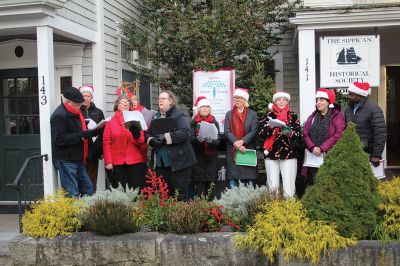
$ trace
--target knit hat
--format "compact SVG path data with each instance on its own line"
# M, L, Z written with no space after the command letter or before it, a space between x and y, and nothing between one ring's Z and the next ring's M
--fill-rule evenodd
M196 114L199 107L200 108L202 106L211 106L211 104L209 100L204 96L198 96L194 104L193 109L193 114Z
M329 108L334 108L334 104L336 99L336 95L334 91L324 88L319 88L316 93L315 98L323 98L329 101Z
M285 92L281 92L283 91L279 92L276 92L273 96L273 102L275 102L278 98L282 98L282 97L287 99L287 101L290 101L290 94Z
M84 102L84 98L80 91L77 88L73 87L68 87L64 89L63 93L63 97L67 99L76 103L82 103Z
M351 92L362 96L367 97L371 92L370 86L368 82L364 82L362 83L358 82L354 82L351 84L350 85L348 89L348 92Z
M86 92L91 93L89 94L93 95L94 90L93 86L89 85L84 85L86 86L80 86L79 89L81 93Z
M249 94L248 89L244 88L236 88L234 92L233 97L237 96L242 97L248 102L249 100Z

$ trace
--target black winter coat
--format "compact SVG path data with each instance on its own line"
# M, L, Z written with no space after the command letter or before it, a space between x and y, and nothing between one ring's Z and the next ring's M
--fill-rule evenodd
M192 146L190 142L190 128L189 123L184 114L179 110L173 107L166 113L166 117L175 118L175 129L169 133L172 143L168 145L166 144L162 144L167 146L169 159L171 163L171 171L178 171L194 165L196 163L196 159L194 151ZM152 149L152 155L153 165L155 168L155 152L157 152L157 149ZM150 131L149 129L148 134L149 137L156 137L151 135ZM154 119L159 116L159 112ZM163 119L162 117L157 119Z
M99 134L96 139L94 143L91 137L88 141L88 159L93 160L98 160L102 157L103 153L103 137L104 127L100 129ZM88 109L85 106L81 106L81 111L85 119L91 118L94 122L98 123L105 118L102 110L96 107L94 103L91 103Z
M54 160L58 160L74 162L83 162L83 142L82 127L79 116L75 114L73 114L66 110L64 104L60 104L53 113L50 120L51 130L52 156Z
M213 122L216 127L218 131L218 139L211 142L206 145L214 152L211 154L205 154L204 144L197 139L196 134L197 123L193 119L190 124L191 128L191 142L195 152L197 163L193 166L192 171L192 179L196 181L213 181L217 180L218 174L217 148L220 142L219 131L220 131L218 122L214 118Z
M345 117L346 123L351 122L356 123L356 130L364 146L364 150L373 157L381 158L383 152L387 137L387 130L382 109L375 103L366 98L361 104L361 106L357 109L354 115L354 108L350 106L346 108L345 113Z

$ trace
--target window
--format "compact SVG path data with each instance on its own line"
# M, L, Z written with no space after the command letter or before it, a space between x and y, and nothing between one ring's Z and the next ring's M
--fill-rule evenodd
M138 96L139 96L139 103L144 106L148 109L151 109L151 89L150 82L147 80L140 80L140 84ZM136 81L137 77L136 73L130 71L124 70L122 70L122 80L125 81L131 82Z

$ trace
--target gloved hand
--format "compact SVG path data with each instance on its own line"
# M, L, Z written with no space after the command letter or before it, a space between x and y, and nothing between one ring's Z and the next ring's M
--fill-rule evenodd
M99 135L99 131L95 129L88 129L82 132L82 137L85 139L89 139L95 136Z
M165 135L163 134L160 134L156 135L155 139L158 141L162 143L166 143Z
M154 148L160 147L163 143L159 141L155 138L151 138L149 142L149 145Z
M380 164L380 158L372 157L371 156L370 161L374 167L378 167Z
M137 139L140 138L141 134L140 130L136 127L131 126L129 129L129 130L131 133L133 137L133 138Z
M290 135L292 131L290 127L286 126L282 126L282 132L285 136L289 136Z
M198 136L197 135L197 139L199 142L203 142L204 140L202 137Z

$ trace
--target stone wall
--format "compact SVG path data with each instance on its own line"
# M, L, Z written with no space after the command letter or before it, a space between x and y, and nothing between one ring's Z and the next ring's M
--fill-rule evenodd
M139 232L134 234L127 234L109 237L101 236L90 233L77 233L69 237L58 237L51 239L39 239L20 237L16 238L9 246L14 265L130 265L243 265L250 266L257 265L270 265L265 257L250 251L235 250L233 238L234 233L210 233L187 235L148 233ZM331 252L330 256L324 256L319 265L336 265L367 266L371 265L391 266L400 265L400 243L393 243L381 246L378 241L360 241L357 246ZM307 262L292 261L288 262L283 260L282 256L278 256L274 265L288 265L292 266L311 265Z

